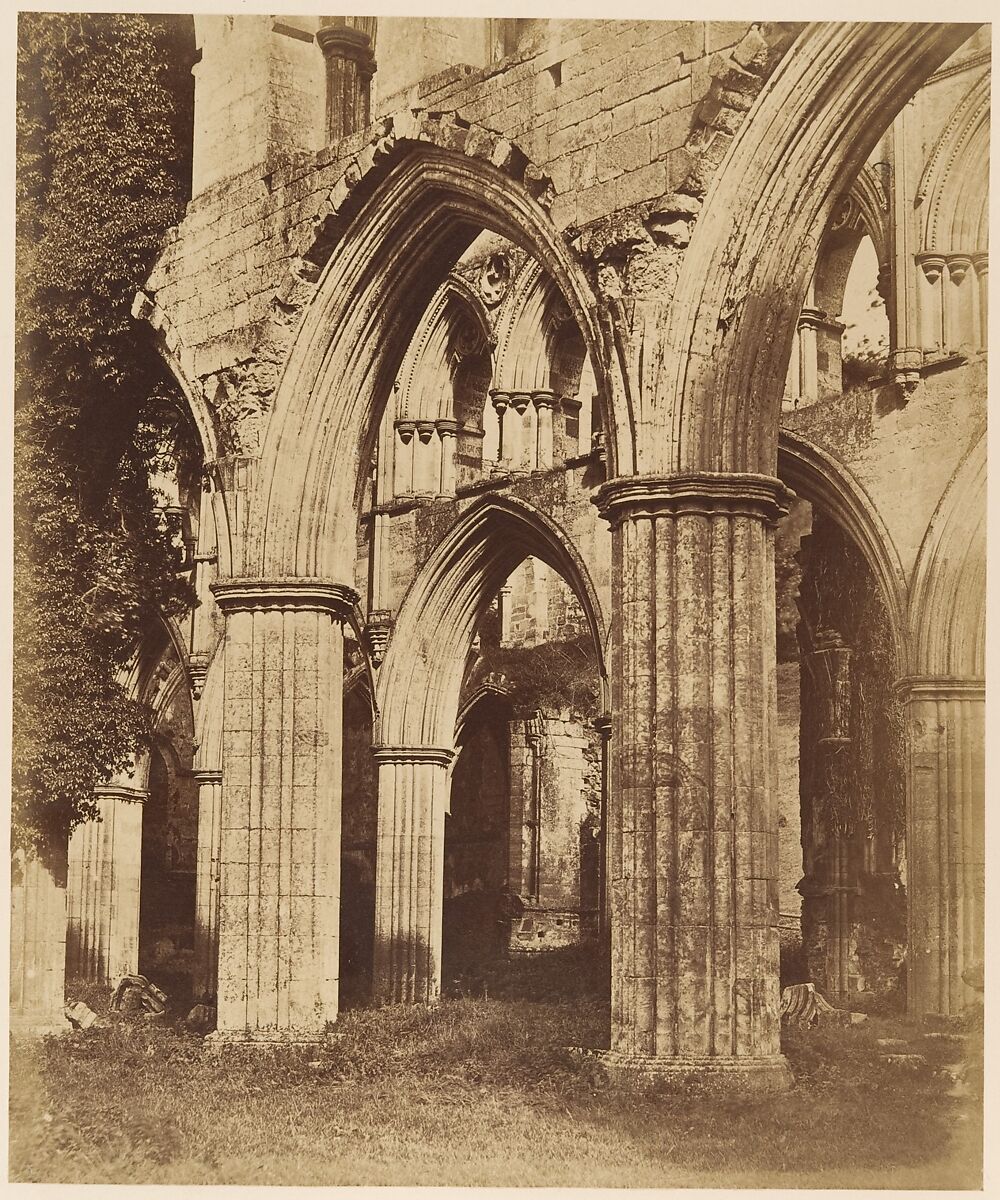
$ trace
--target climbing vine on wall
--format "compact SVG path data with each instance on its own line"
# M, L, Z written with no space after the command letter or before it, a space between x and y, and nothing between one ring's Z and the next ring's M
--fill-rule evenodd
M165 231L180 216L186 196L192 120L190 77L194 49L190 21L125 14L21 13L18 26L17 167L14 471L14 627L12 799L14 845L34 849L64 838L73 826L93 813L93 786L123 768L148 733L148 714L123 690L120 675L149 622L179 612L194 600L149 482L165 411L183 431L182 400L167 379L149 336L129 316L132 297L153 262Z

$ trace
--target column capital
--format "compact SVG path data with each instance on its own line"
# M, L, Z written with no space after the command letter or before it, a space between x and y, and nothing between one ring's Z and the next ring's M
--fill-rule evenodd
M439 434L442 438L446 436L456 436L461 427L461 423L453 419L443 418L439 418L434 423Z
M640 475L620 477L610 480L601 487L595 501L602 517L615 527L626 517L672 515L740 515L757 517L772 524L786 513L794 494L777 478L759 474L741 473L690 472L667 475Z
M324 18L315 35L315 40L326 58L337 57L348 58L357 63L360 69L372 75L376 69L372 43L372 33L367 26L374 26L374 20L367 18ZM347 25L347 21L357 22L357 25Z
M554 407L556 397L554 391L547 389L539 389L534 391L531 395L532 402L537 409L542 408L550 408Z
M110 784L97 784L94 789L95 796L99 798L119 799L126 802L142 804L149 798L149 790L124 785Z
M319 578L294 577L282 579L221 579L212 584L211 588L219 608L226 612L287 610L329 612L340 620L348 619L359 600L358 593L350 586Z
M222 773L221 769L195 769L192 773L192 777L198 785L222 784Z
M909 676L898 680L894 688L903 700L985 700L985 679L977 677Z
M446 767L450 765L456 754L454 749L432 746L383 746L373 746L373 756L377 764L406 763L427 763Z
M491 401L496 411L501 414L504 412L509 405L511 398L511 394L503 389L491 389L489 393Z

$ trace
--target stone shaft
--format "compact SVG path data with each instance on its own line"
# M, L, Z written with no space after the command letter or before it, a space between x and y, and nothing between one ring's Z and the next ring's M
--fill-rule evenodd
M122 976L138 972L143 801L148 797L144 790L121 787L99 789L94 797L101 819L84 823L74 830L69 845L67 916L67 971L68 975L114 986Z
M777 896L773 528L778 488L751 477L747 499L739 482L667 480L650 486L645 497L606 506L613 524L613 678L609 873L612 896L612 1056L619 1061L634 1058L648 1072L649 1059L678 1061L765 1060L768 1071L780 1064Z
M912 1013L957 1013L976 999L976 993L963 979L963 974L982 965L984 956L985 768L985 706L983 681L944 680L911 682L907 701L908 751L907 887L909 895L908 1005Z
M376 855L374 994L377 1003L434 1002L440 994L444 855L444 824L449 802L451 752L440 748L378 748L378 813Z
M284 590L270 585L215 587L220 606L228 612L225 639L226 704L223 737L218 985L218 1037L220 1041L316 1041L338 1012L343 634L335 588L294 584Z
M11 902L10 1015L12 1033L36 1034L62 1031L69 1027L63 1012L66 951L66 863L64 849L61 864L58 854L29 858L19 851L12 856Z
M219 903L222 820L222 774L216 771L200 771L195 773L199 786L198 821L198 843L196 875L193 989L196 998L213 997L216 992L219 944Z

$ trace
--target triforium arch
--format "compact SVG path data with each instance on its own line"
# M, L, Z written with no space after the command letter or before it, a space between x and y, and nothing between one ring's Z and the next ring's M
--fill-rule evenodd
M784 370L815 253L817 233L825 228L834 203L846 192L887 125L934 69L974 31L972 26L904 23L810 24L796 39L736 135L708 191L681 268L670 317L661 342L664 363L658 394L673 397L654 411L642 469L773 472Z
M430 144L399 140L388 157L392 164L336 243L298 332L276 391L259 470L245 574L269 578L320 577L338 580L352 578L358 493L386 398L418 321L449 266L484 228L492 229L534 253L559 286L590 347L596 346L590 292L585 278L539 200L526 187L487 159ZM309 453L289 454L293 444L310 446Z
M582 604L593 639L602 693L606 694L605 643L607 626L588 569L562 529L531 505L511 499L491 499L475 503L440 542L411 586L401 610L378 681L379 718L375 754L379 767L376 885L375 996L384 1001L434 1000L440 989L444 831L462 684L476 623L513 570L529 555L544 561L561 575Z
M909 908L908 1004L912 1012L958 1012L973 999L984 956L985 770L985 714L986 438L984 433L966 456L932 519L914 571L909 610L912 644L912 674L900 685L908 713L908 803L907 824Z

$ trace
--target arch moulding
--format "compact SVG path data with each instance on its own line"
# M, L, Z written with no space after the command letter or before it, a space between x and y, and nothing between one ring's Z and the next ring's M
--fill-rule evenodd
M420 570L403 601L378 682L379 723L376 734L377 744L452 746L459 716L460 693L476 621L509 575L527 556L537 557L558 572L575 593L584 610L595 646L604 709L607 705L607 672L605 658L607 626L590 572L563 529L533 506L511 498L491 498L475 503L447 533Z
M335 187L289 285L300 290L304 279L315 279L275 389L251 511L251 527L243 574L262 578L300 576L351 578L354 524L364 472L396 371L423 313L447 274L439 265L453 262L484 227L533 252L560 287L591 351L597 346L593 298L582 268L546 212L552 186L515 146L491 133L450 119L408 113L387 118Z

